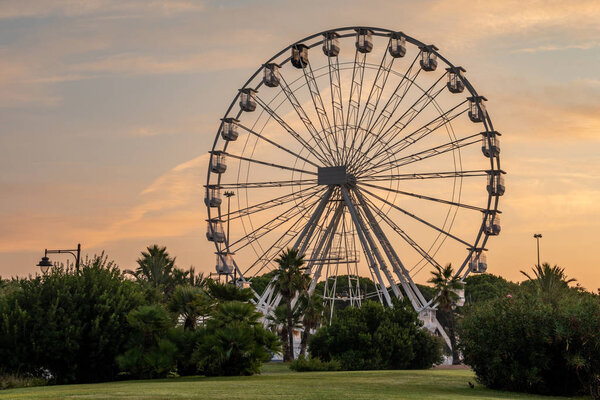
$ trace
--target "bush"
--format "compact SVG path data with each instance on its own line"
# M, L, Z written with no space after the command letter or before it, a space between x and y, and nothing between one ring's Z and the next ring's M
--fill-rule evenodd
M148 305L139 307L128 314L127 319L133 331L129 341L129 349L123 354L117 357L118 366L128 374L137 378L152 378L165 377L176 367L177 346L167 338L167 334L174 324L172 318L161 305Z
M304 355L300 355L297 359L291 362L289 366L290 369L298 372L319 371L339 371L341 368L340 362L333 360L326 362L321 360L317 358L307 358L306 359Z
M428 368L441 361L441 341L422 328L416 313L408 303L396 301L394 308L385 308L379 303L368 301L360 308L348 308L339 312L330 325L320 328L311 338L309 345L311 355L325 361L337 360L343 370L380 369L417 369Z
M0 390L28 387L40 386L44 386L48 383L45 379L36 377L28 376L21 376L13 374L0 374Z
M53 268L47 276L13 281L11 290L0 299L0 371L39 377L49 377L57 383L106 381L113 379L119 371L114 357L122 352L131 330L126 322L127 313L142 303L143 298L136 284L123 278L117 266L102 255L82 263L81 273L76 273L71 269Z
M510 298L497 299L474 306L465 316L461 324L461 341L466 363L472 366L480 382L488 387L496 389L560 395L574 395L584 391L599 397L600 377L600 305L598 298L586 293L577 293L572 290L551 302L544 301L539 293L524 290Z
M219 304L213 312L204 329L199 330L199 344L193 356L200 373L209 376L251 375L260 372L261 363L271 360L273 353L280 352L280 344L276 335L265 329L260 321L262 315L256 311L254 305L237 301L227 301Z

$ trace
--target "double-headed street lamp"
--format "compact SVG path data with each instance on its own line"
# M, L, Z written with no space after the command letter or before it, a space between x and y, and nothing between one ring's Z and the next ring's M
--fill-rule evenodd
M538 264L537 262L538 268L540 265L540 258L539 243L539 239L542 238L542 234L534 234L534 236L533 236L537 241L537 256Z
M76 249L69 249L51 250L45 249L45 254L37 265L41 270L44 275L46 274L49 268L53 266L49 259L48 254L62 254L67 253L73 255L75 258L75 263L76 271L79 272L80 260L81 246L82 245L78 244Z

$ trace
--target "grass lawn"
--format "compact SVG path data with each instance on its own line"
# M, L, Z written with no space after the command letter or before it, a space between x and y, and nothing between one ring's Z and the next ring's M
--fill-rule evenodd
M0 399L228 399L355 399L548 399L552 397L525 395L508 392L491 391L477 384L474 389L469 388L467 381L475 382L474 375L470 370L383 371L337 372L292 373L283 363L266 364L261 375L246 377L225 377L215 378L191 377L172 379L140 381L131 381L96 384L53 386L6 390L0 392Z

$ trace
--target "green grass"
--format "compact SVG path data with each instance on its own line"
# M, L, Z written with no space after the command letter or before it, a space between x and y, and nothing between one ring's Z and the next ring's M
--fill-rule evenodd
M111 383L39 387L7 390L0 392L0 399L228 399L327 399L338 400L346 398L353 399L548 399L551 397L526 395L508 392L501 392L489 390L479 385L472 389L468 387L467 381L475 382L473 372L466 370L389 371L331 372L291 373L283 363L273 363L265 366L262 375L247 377L227 377L213 378L195 377L159 380L115 382Z

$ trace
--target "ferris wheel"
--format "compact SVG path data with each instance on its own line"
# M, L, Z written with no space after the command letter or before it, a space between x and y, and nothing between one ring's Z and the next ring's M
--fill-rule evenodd
M307 271L311 277L310 292L317 290L332 307L337 300L359 305L369 296L391 306L393 297L407 297L426 324L437 325L431 302L425 299L415 282L428 280L432 268L452 262L457 276L486 272L486 243L489 237L501 233L499 199L505 192L504 172L500 167L500 135L493 127L484 101L465 76L465 69L448 61L434 45L427 45L401 32L371 27L347 27L313 34L286 47L263 64L238 91L222 119L212 147L206 185L207 237L216 247L218 273L246 283L277 268L274 260L285 248L295 248L305 255ZM255 298L258 308L268 314L282 299L271 284ZM360 284L360 275L372 278L376 288L368 294Z

